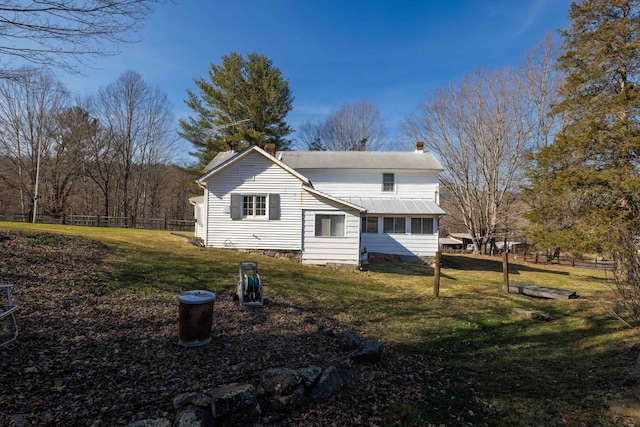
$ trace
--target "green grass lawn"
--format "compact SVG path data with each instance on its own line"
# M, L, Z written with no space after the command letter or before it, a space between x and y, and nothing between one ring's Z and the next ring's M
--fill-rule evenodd
M439 298L433 298L433 269L423 266L387 263L373 265L369 272L306 266L282 260L228 250L202 249L189 244L187 239L161 231L77 227L0 222L0 231L49 232L82 236L103 242L111 247L110 257L106 260L110 273L103 282L70 284L97 293L129 293L173 300L179 292L190 289L207 289L217 292L231 292L235 286L239 261L245 259L259 260L266 295L279 294L310 311L330 316L364 336L379 339L401 351L427 353L441 382L424 386L422 392L430 403L395 409L405 412L407 425L427 419L436 424L451 420L443 412L456 410L456 402L468 401L468 395L479 396L474 421L483 424L482 408L494 408L499 425L619 425L623 422L608 414L608 405L624 393L619 384L634 367L635 355L630 349L637 339L635 333L614 319L609 310L612 294L607 273L599 270L519 263L515 258L510 265L510 282L576 290L579 299L557 301L545 300L504 293L502 286L502 263L497 259L444 255ZM511 317L509 312L515 307L541 312L554 318L550 322L528 321Z

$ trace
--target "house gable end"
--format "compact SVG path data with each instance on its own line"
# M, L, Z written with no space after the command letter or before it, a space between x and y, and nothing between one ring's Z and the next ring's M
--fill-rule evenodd
M263 156L304 183L308 183L309 181L306 177L269 154L267 152L256 146L252 146L240 152L217 165L217 166L206 172L195 181L199 184L202 185L214 175L236 163L247 156L251 155L253 152Z

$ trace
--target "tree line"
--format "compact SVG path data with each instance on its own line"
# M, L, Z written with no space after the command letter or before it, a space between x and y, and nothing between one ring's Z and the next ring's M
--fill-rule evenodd
M188 182L193 177L172 164L177 138L171 104L162 90L147 84L136 72L125 72L114 82L83 98L72 99L68 91L52 74L40 69L20 69L20 80L6 79L0 82L0 191L1 214L20 213L30 218L37 212L51 215L74 214L150 217L165 216L180 219L193 217L188 205Z

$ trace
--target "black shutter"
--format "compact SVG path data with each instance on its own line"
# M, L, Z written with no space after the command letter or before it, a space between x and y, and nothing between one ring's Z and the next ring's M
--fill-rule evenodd
M232 219L241 219L242 217L242 194L232 193L231 196L230 214Z
M280 195L278 194L269 194L269 219L272 220L279 220L280 218Z

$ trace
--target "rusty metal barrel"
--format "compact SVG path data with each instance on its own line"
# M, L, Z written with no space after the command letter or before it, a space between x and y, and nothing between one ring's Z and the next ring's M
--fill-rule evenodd
M211 341L211 335L213 311L213 305L216 297L215 293L204 290L192 290L181 293L178 298L179 302L179 344L189 347L199 346L207 344Z

